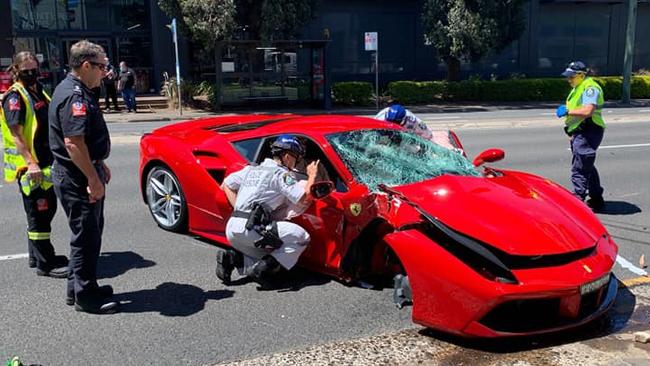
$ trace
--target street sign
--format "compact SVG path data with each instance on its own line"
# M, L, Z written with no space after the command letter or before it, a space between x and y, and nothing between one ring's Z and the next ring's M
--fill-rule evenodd
M365 46L365 50L368 51L377 51L378 45L378 33L376 32L365 32L364 40Z
M178 51L177 23L176 18L173 18L170 29L171 29L173 41L175 48L175 56L176 66L175 64L176 72L176 78L177 90L179 106L179 114L182 115L182 99L181 90L180 69L180 65Z
M376 107L379 111L379 63L378 40L378 32L365 32L364 38L365 48L366 51L375 51L373 59L375 76L375 91Z

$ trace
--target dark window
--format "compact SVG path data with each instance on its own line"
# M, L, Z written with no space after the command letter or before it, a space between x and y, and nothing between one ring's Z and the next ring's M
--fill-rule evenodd
M256 138L254 139L244 140L233 142L233 145L238 152L243 156L250 162L254 161L263 138Z

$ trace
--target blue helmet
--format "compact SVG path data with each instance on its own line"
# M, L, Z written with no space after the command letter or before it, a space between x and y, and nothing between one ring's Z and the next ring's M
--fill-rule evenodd
M406 110L403 106L399 104L395 104L390 107L386 115L386 120L392 122L397 123L401 123L405 117L406 115Z
M286 151L291 153L299 157L304 156L304 149L302 145L295 136L287 134L280 135L272 144L271 149L272 155L276 156Z

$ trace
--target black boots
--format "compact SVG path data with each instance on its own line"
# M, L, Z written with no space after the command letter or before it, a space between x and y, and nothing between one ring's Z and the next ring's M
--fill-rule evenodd
M217 253L217 263L215 271L216 275L223 283L227 285L231 283L231 275L233 270L237 267L243 267L243 258L241 254L233 250L229 249L227 250L219 250Z

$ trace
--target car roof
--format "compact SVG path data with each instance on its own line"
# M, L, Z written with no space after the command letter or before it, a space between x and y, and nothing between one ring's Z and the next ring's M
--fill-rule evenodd
M158 129L156 133L172 134L180 137L192 135L199 130L213 132L230 141L235 141L252 138L286 133L304 135L314 137L340 132L364 129L399 129L396 124L370 118L346 115L323 115L305 116L289 114L279 114L277 115L250 115L228 116L202 119L174 124Z

